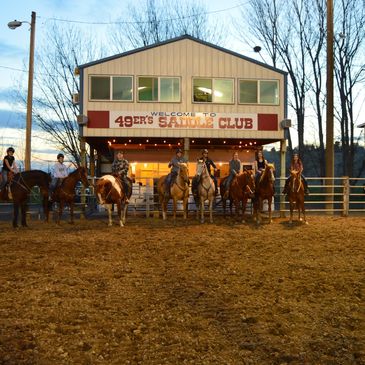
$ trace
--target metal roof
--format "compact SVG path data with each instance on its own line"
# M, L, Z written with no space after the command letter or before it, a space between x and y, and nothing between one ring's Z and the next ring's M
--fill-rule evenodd
M253 63L265 68L269 69L287 76L287 72L245 56L236 52L227 49L202 40L186 34L181 36L177 37L164 41L153 44L143 47L135 49L111 56L77 66L80 69L82 69L99 64L113 60L151 49L172 43L177 42L184 40L190 40L201 44L205 46L213 48L220 51Z

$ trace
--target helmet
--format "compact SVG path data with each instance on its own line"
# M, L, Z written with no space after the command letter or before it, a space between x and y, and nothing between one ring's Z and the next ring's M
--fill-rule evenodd
M62 157L63 158L64 158L64 154L60 153L57 155L57 160Z
M7 150L7 152L13 152L14 154L15 150L13 147L9 147Z
M176 148L176 155L178 153L182 153L183 152L182 149L178 148L177 150Z
M202 152L202 154L207 153L208 153L208 149L203 149Z

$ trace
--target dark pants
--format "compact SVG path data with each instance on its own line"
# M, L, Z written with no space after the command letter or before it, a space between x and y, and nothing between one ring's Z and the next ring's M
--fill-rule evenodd
M2 179L0 183L0 190L4 188L6 186L8 179L8 171L6 170L2 170L1 175L2 175Z
M125 194L128 198L129 199L132 194L132 182L128 177L124 176L122 176L121 179L121 181Z
M177 172L172 172L168 174L165 180L165 196L169 196L170 194L170 188L172 184L176 181L177 176Z

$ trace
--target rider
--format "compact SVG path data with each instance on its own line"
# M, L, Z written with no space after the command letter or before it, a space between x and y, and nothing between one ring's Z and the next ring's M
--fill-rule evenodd
M255 181L256 185L257 185L262 174L262 173L265 169L267 162L267 161L264 157L263 151L262 150L258 150L256 154L256 157L254 163Z
M223 199L227 199L229 197L229 193L230 187L234 177L239 175L239 174L241 170L241 162L238 158L238 152L234 152L233 157L230 161L229 164L229 175L227 179L226 178L225 186L226 190Z
M2 179L0 183L0 190L2 190L6 185L8 181L8 176L9 172L15 173L19 172L16 164L14 155L15 151L13 147L9 147L6 152L8 154L4 157L3 161L3 165L1 175L2 175Z
M57 161L54 165L53 170L53 177L49 188L50 192L49 197L50 195L50 200L52 194L56 189L58 187L62 184L62 182L68 175L68 168L64 163L64 154L60 153L57 156Z
M129 200L128 198L131 194L132 192L130 180L128 178L129 166L129 162L124 157L124 152L121 150L117 152L116 157L113 162L112 165L112 174L117 175L121 182L126 195L125 202L129 204Z
M213 169L215 173L217 170L217 168L215 164L208 156L208 149L203 149L202 152L202 156L197 160L205 162L208 172L210 176L213 180L215 185L215 195L219 194L218 193L217 179L216 178L211 172L211 166ZM197 180L197 183L199 183L200 179L200 175Z
M182 149L178 148L176 151L176 156L172 158L168 165L168 167L172 169L171 170L169 174L167 176L165 180L165 198L169 198L170 196L170 188L171 186L175 181L179 171L179 163L186 163L188 162L186 158L184 156L183 158L183 153Z
M302 173L304 168L303 165L302 161L297 152L294 152L294 153L291 160L290 168L290 172L293 171L297 171L301 174L301 178L303 182L305 195L309 195L308 183L307 182L303 174ZM282 193L284 194L288 194L288 190L290 178L290 175L286 180L284 188Z

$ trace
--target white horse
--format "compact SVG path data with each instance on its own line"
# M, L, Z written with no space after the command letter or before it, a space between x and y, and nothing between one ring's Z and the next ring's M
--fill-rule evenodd
M197 213L197 219L199 219L199 211L200 213L200 222L204 224L205 203L208 199L209 205L210 223L213 223L213 204L215 197L215 184L209 173L209 172L205 163L203 160L198 160L197 165L196 175L194 178L196 186L196 193L194 196L195 202L198 208ZM194 181L193 184L194 187Z

